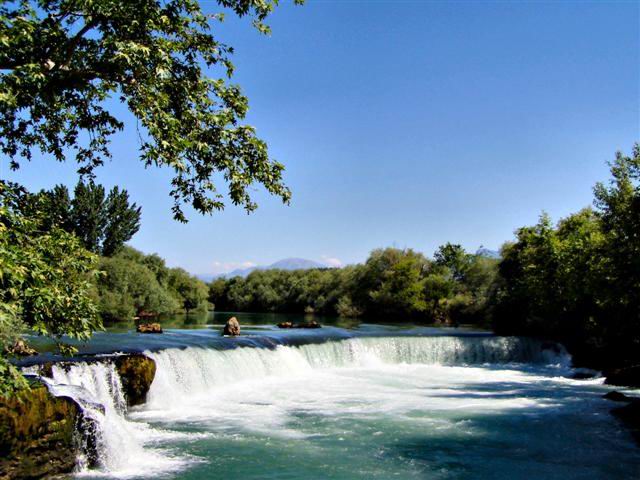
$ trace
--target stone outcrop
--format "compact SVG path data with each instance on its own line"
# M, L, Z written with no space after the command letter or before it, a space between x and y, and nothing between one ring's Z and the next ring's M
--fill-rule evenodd
M34 348L30 346L22 339L18 339L13 346L8 347L4 350L10 355L19 356L28 356L37 355L38 353Z
M223 335L230 336L236 336L240 335L240 326L239 322L236 317L231 317L226 323L223 329Z
M80 407L70 398L52 396L44 385L37 383L31 389L22 391L9 398L0 397L0 479L43 478L71 472L76 464L76 459L79 452L79 444L75 429L84 420Z
M70 397L54 397L44 385L38 381L32 380L32 387L7 398L0 397L0 480L48 478L73 472L79 454L83 453L91 466L98 461L96 435L96 426L93 420L84 415L82 408ZM128 406L138 405L145 402L147 394L155 376L156 366L154 360L141 354L128 354L106 359L88 359L89 362L113 362L120 378ZM41 376L51 377L54 363L46 362L38 366L37 370ZM66 369L75 363L65 361L54 364Z
M606 377L605 384L611 385L631 387L632 388L640 388L640 364L635 366L627 367L604 372Z
M120 356L115 358L115 363L116 369L120 377L125 396L126 396L128 406L133 406L142 404L146 401L146 397L155 376L156 370L156 366L155 361L141 354L131 354Z
M305 322L298 323L288 322L282 322L277 324L278 327L282 329L294 329L298 328L305 329L310 329L321 328L321 325L317 322L313 320Z
M159 334L163 333L163 329L159 323L144 323L146 324L141 324L137 325L136 330L139 333L155 334Z

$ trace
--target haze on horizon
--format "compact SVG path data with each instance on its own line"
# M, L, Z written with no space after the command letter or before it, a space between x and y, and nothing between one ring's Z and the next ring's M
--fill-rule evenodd
M543 209L556 219L590 204L594 182L608 179L607 163L618 149L629 153L640 132L640 5L636 2L482 2L466 3L381 1L372 3L311 1L301 8L285 2L271 17L272 37L261 36L244 21L230 18L222 28L224 39L235 47L236 77L250 99L249 123L256 126L275 158L286 165L285 179L294 194L290 207L258 190L256 198L261 208L249 216L233 206L209 218L190 213L187 226L172 220L168 172L145 168L137 160L138 138L133 120L113 142L114 160L97 171L97 181L108 186L120 184L143 209L142 228L130 244L143 251L160 253L171 264L199 274L221 273L252 265L266 265L286 257L300 257L334 265L363 261L371 249L384 246L410 247L431 255L437 246L450 240L474 251L481 245L496 250L518 227L533 223ZM72 186L77 182L76 165L37 160L10 174L3 158L1 173L35 191L61 183ZM213 12L214 4L203 2Z

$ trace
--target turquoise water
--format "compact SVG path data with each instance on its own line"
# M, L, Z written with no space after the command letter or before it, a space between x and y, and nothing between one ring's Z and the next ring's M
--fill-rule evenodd
M100 420L101 466L96 469L80 468L78 475L89 478L272 479L412 479L605 479L640 478L640 451L627 430L609 413L613 405L600 397L609 390L600 379L574 380L567 355L557 347L526 339L493 337L481 332L440 329L363 325L348 329L338 325L311 331L280 331L258 320L256 325L244 329L244 339L221 338L215 322L193 329L171 329L162 336L142 336L124 329L99 335L84 351L144 350L157 361L157 374L145 405L126 411L110 361L55 370L51 388L86 402L86 409ZM104 412L91 406L97 402L106 406Z

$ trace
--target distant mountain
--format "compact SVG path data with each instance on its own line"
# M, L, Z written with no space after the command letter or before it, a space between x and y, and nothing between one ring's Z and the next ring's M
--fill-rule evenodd
M494 259L500 259L501 257L499 252L494 250L486 249L488 248L481 247L476 251L476 255Z
M217 277L224 277L231 278L237 276L245 277L247 276L253 271L260 268L259 266L253 266L248 268L240 269L236 269L228 273L224 274L218 274Z
M329 268L329 266L315 261L299 258L286 258L288 259L283 259L267 266L255 266L243 269L237 269L228 273L220 274L206 274L198 275L198 277L204 281L208 282L216 278L224 277L225 278L231 278L237 276L245 277L255 270L269 270L273 269L288 270L301 270L306 269Z
M265 268L268 269L295 270L304 269L308 269L327 268L327 265L317 262L310 260L299 258L289 258L280 260Z

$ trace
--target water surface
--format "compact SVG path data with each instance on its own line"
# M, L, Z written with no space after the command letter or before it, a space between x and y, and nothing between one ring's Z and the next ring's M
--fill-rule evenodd
M96 469L82 468L79 475L90 478L271 479L390 479L597 479L640 478L640 452L627 430L610 415L612 404L600 397L608 390L599 378L575 381L568 356L558 347L527 339L494 337L482 332L400 326L357 325L350 329L332 325L318 330L280 331L270 322L251 325L243 319L245 337L234 339L220 337L217 321L189 329L168 329L164 335L141 335L122 328L98 335L84 351L144 350L157 362L157 372L146 404L126 411L118 378L109 362L55 368L52 389L79 399L100 424L101 466ZM106 405L104 412L95 403Z

